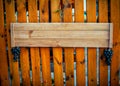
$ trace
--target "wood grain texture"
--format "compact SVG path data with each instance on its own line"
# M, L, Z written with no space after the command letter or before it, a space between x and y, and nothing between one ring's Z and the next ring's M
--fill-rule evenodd
M3 2L4 1L0 0L0 86L9 86L10 84L10 82L8 76L8 67L7 58L6 47L5 34L4 21L4 13Z
M77 86L85 86L85 55L84 48L76 48L76 81L77 79L76 83L77 81ZM84 22L84 5L83 7L84 3L84 0L75 0L75 22Z
M7 35L8 49L8 53L9 51L8 55L9 59L10 73L12 76L12 60L13 56L12 58L11 48L11 44L9 43L11 43L9 30L10 30L10 23L15 22L15 14L14 16L15 13L13 9L14 9L14 2L9 2L8 4L7 0L5 2L6 18L6 25L7 33L6 31Z
M59 48L53 48L53 52L54 64L54 73L55 77L54 75L55 83L55 85L59 86L63 86L63 69L62 64L63 66L62 62L63 63L62 48L61 49ZM58 76L58 74L59 74L59 75Z
M40 74L40 53L39 48L30 48L31 63L32 65L32 85L35 86L40 86L41 85ZM29 21L30 22L38 22L37 13L37 0L32 1L34 0L29 0L28 3L28 7L29 19L28 17Z
M79 40L81 39L75 40L77 39L73 40L75 39L43 39L39 40L31 39L25 39L23 40L19 39L17 40L16 41L16 45L20 47L108 47L108 40L98 40L100 39L96 40L97 39L93 40L95 39L89 40L90 39L85 40L83 39Z
M14 29L14 33L12 34L14 34L14 38L17 39L23 39L21 38L26 39L38 39L36 38L41 39L50 39L48 38L52 39L56 38L61 39L71 39L69 38L74 39L89 39L87 40L92 39L98 39L103 40L101 39L105 40L103 39L109 39L110 36L108 35L109 33L109 31L34 31L34 29L31 31L15 31Z
M42 73L43 85L46 86L51 86L52 84L51 77L50 62L50 49L48 48L40 48L42 63ZM49 0L39 0L39 4L40 18L40 22L46 23L44 22L49 22L49 8L48 10L49 4Z
M46 30L50 31L55 30L61 31L66 30L67 31L71 30L72 31L76 30L77 32L77 30L86 31L86 30L89 31L94 31L95 30L100 31L98 30L103 31L108 31L109 29L109 24L112 24L110 23L59 23L55 22L57 23L51 22L53 23L13 23L13 27L14 27L16 31L21 31L21 27L23 31L24 30L34 30L32 29L36 30L40 31L38 30L42 31Z
M55 86L63 86L64 85L63 80L63 66L62 68L63 61L62 52L62 48L53 48L53 55L54 69L54 77L55 83L54 81ZM50 0L51 2L51 20L52 24L54 22L60 22L61 21L60 16L60 9L61 11L60 5L60 1L62 0ZM57 29L56 27L55 30Z
M29 53L27 48L21 48L20 55L20 62L22 74L22 85L25 86L30 86L30 72L29 59ZM17 4L18 18L18 22L21 23L25 23L27 21L26 18L26 0L17 0Z
M12 39L13 41L12 41L12 47L14 47L14 46L20 46L20 47L108 47L110 45L110 47L112 47L112 45L110 45L110 41L109 40L110 39L110 35L113 35L111 34L109 35L110 32L110 30L109 30L110 28L107 28L104 30L98 27L100 29L98 30L97 27L95 31L92 27L94 27L95 25L97 25L97 24L94 25L92 24L92 25L90 25L91 23L88 24L86 23L86 27L88 25L89 27L88 27L88 30L87 29L85 30L82 29L82 28L80 28L78 29L78 27L75 28L73 29L73 28L69 28L69 30L68 29L67 30L63 28L67 28L67 25L71 25L72 26L75 27L76 23L72 23L70 24L70 23L68 24L67 23L65 24L63 23L62 25L61 23L57 23L58 24L58 27L61 24L61 29L63 29L63 30L61 30L60 29L56 27L56 29L54 28L54 25L56 26L55 23L53 24L53 23L49 24L46 23L46 24L44 24L43 23L38 25L38 27L37 26L34 28L31 27L31 28L29 28L27 27L28 24L26 24L24 23L24 24L21 24L19 23L19 24L14 24L12 25L12 31L11 31L11 34L12 34ZM53 28L54 30L51 29L51 30L49 30L49 26L51 26L51 28ZM109 24L106 23L106 27L108 27L108 25L110 26ZM21 31L18 26L20 26L22 28ZM41 26L42 28L38 29L39 26ZM36 24L32 24L34 27ZM80 24L79 26L83 24L79 23ZM102 26L102 24L98 24L98 25L101 25ZM103 24L103 26L105 26L105 24ZM23 28L21 26L23 26L24 25L24 27ZM23 29L23 28L27 28L27 29ZM46 28L45 30L43 28ZM84 23L83 26L85 25ZM31 25L30 23L29 25ZM48 27L46 27L48 25ZM70 42L70 40L72 41ZM77 23L78 26L78 23Z
M8 54L10 69L10 74L12 82L12 86L20 86L20 80L19 71L19 67L18 62L14 62L13 60L13 56L11 52L11 45L10 30L10 23L12 23L16 22L15 15L15 5L14 0L8 1L9 0L5 0L5 4L6 14L6 23L7 35L8 49Z
M50 63L50 49L48 48L40 48L41 53L42 65L42 73L43 85L46 86L51 86L52 85L51 76Z
M30 53L31 53L31 57L32 71L32 82L33 86L40 86L41 85L40 76L40 58L39 54L40 56L39 49L40 48L31 48Z
M64 52L65 56L64 55L65 61L65 66L66 80L66 86L74 86L74 57L73 52L74 54L74 49L72 48L64 48ZM63 0L63 7L64 5L63 11L64 15L63 13L63 21L69 23L67 22L72 22L72 2L71 4L72 0Z
M88 85L91 86L97 86L97 72L96 67L97 69L96 58L96 49L94 48L88 48ZM96 0L88 0L86 1L87 5L87 22L96 22Z
M108 66L105 62L105 60L103 56L103 53L104 49L100 49L100 56L99 54L100 58L99 56L100 64L99 68L100 66L100 86L108 86ZM99 15L98 13L99 17L99 22L102 23L108 22L108 0L99 0Z
M74 54L73 56L74 49L72 48L66 48L64 49L65 53L65 65L66 79L66 86L74 86Z
M50 12L49 7L49 0L39 0L39 5L40 17L40 22L45 23L45 22L49 22L49 10Z
M120 40L120 35L117 34L120 34L120 0L115 0L117 1L111 0L110 4L111 2L110 7L111 5L110 16L111 14L110 19L112 20L110 20L113 24L113 51L114 53L112 57L111 68L111 86L119 86L119 63L120 53L119 55L120 51L120 44L119 46Z

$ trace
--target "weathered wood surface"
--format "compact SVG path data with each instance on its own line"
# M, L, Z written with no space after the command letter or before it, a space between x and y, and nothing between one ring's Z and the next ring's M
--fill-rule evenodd
M75 83L74 78L74 48L66 48L65 46L64 50L64 54L65 66L66 82L66 86L74 86L74 81ZM71 3L72 5L72 0L62 0L63 6L64 6L63 13L64 13L63 16L63 22L66 23L71 23L73 21L72 18L72 7Z
M25 23L13 23L11 26L11 31L12 29L11 35L12 43L11 43L13 48L14 46L27 47L110 47L108 46L112 47L112 43L110 38L112 34L111 30L109 30L113 28L108 28L112 25L108 23L103 24L105 23L96 24L98 23L89 23L85 24L77 23L50 23L52 24L45 23L47 24L43 23L38 24L36 23Z
M53 56L54 70L54 85L57 86L63 86L64 85L63 76L63 66L62 68L63 64L62 65L63 61L63 57L62 52L62 48L51 48L53 49L52 53L53 51ZM59 12L55 12L56 10L61 9L59 5L60 4L60 0L50 0L51 2L51 18L52 16L51 21L52 23L59 22L60 22L60 17Z
M85 76L86 78L85 73L85 52L84 48L76 48L76 82L77 86L85 86L86 85ZM84 0L75 0L75 22L84 22L84 2L85 4Z
M20 64L22 75L22 85L25 86L30 86L31 82L30 84L30 67L29 63L30 65L29 58L29 52L28 48L21 48L20 55ZM17 0L17 5L18 17L18 21L19 23L23 22L21 23L25 22L23 23L27 22L26 17L27 19L26 14L26 8L24 7L25 1L26 0Z
M96 48L88 48L88 56L87 54L88 58L88 86L97 86L97 63L96 65L97 61L96 55L97 56ZM96 18L96 0L86 0L86 4L87 10L86 8L87 16L87 22L90 22L95 23L97 19Z
M105 60L103 55L104 51L104 48L101 48L100 51L99 59L100 61L100 67L99 65L100 69L100 86L108 86L108 66L105 62ZM99 22L103 23L108 22L108 0L99 0Z
M111 82L111 86L119 86L120 85L119 80L119 76L120 72L119 74L120 68L120 61L119 63L120 57L120 0L111 0L110 3L111 8L110 6L111 10L110 8L110 16L111 14L110 18L110 22L113 23L113 52L114 52L112 57L111 66L111 77L110 82L111 80L110 84Z
M11 50L11 44L10 29L10 23L13 22L11 23L16 22L15 11L15 7L14 0L8 1L9 0L5 0L5 4L6 16L6 22L7 36L7 46L5 47L8 47L8 56L9 60L10 72L10 76L12 84L12 86L20 86L20 82L19 69L19 62L14 62L13 57Z
M5 34L4 21L4 13L3 4L3 0L0 0L0 86L9 86L10 83L8 75L8 67L7 58L6 47Z
M51 76L50 61L50 49L48 48L40 48L41 57L42 63L41 61L42 65L42 75L43 85L46 86L51 86L52 84ZM40 14L38 15L42 16L40 18L40 22L49 22L49 15L50 17L49 12L49 7L48 9L49 5L49 0L39 0L39 8Z
M34 47L30 48L30 55L31 59L30 57L31 61L32 73L32 86L40 86L41 85L40 81L41 83L40 75L41 77L40 72L40 55L39 48L35 47L37 48L32 48ZM29 22L34 23L38 22L37 13L37 0L28 0L28 8L29 18L28 16Z
M85 25L88 23L82 23L80 22L84 22L85 16L83 4L85 0L26 0L1 0L0 3L0 86L10 86L8 85L17 86L21 85L26 86L32 86L41 85L41 82L45 86L50 86L53 84L56 86L63 86L64 84L67 86L71 86L75 85L75 83L79 86L85 86L85 84L91 86L98 86L96 85L104 86L108 86L109 84L112 86L119 86L119 72L120 56L119 51L120 53L120 44L119 46L120 40L120 15L120 0L98 0L98 2L96 5L96 0L86 0L87 4L86 8L87 18L86 16L87 22L94 23L98 21L103 25ZM57 43L55 47L56 48L52 48L53 59L54 65L54 83L51 79L50 62L50 56L51 50L47 47L33 48L27 49L29 48L21 48L20 58L20 62L13 62L13 56L11 52L11 42L10 33L10 23L15 23L13 22L25 23L26 29L23 24L22 26L19 25L14 25L18 32L22 30L21 29L25 31L25 33L21 33L19 34L24 34L30 31L34 29L34 31L41 34L32 33L32 37L36 37L41 38L41 36L45 38L50 37L55 38L53 37L59 38L58 40L65 37L66 39L70 37L73 39L83 38L87 39L92 37L95 38L99 37L99 38L108 40L112 47L112 40L113 42L113 55L111 65L110 73L112 74L108 78L108 67L105 62L105 59L100 59L99 71L99 75L97 73L97 68L96 47L92 48L88 48L88 59L87 57L88 65L88 83L85 77L85 55L84 48L80 47L72 48L58 48ZM82 34L80 35L78 34L79 30L85 32L88 30L91 31L104 31L109 35L105 38L106 34L96 34L91 35L87 33L89 35ZM65 83L63 83L63 72L64 74L63 67L62 63L66 62L65 63L65 70L66 78ZM66 22L65 24L69 22L74 22L75 26L70 23L66 26L57 24L56 22ZM35 22L39 22L42 24L49 24L45 22L49 22L55 23L52 27L51 25L41 26L41 24L38 28L39 23ZM74 57L76 62L76 78L75 80L74 73ZM105 26L102 24L109 21L114 24ZM99 56L101 57L103 54L103 49L105 48L100 48ZM109 26L113 26L113 37L108 33L112 31ZM29 74L32 65L32 78ZM39 45L40 41L36 41L32 43ZM35 25L29 24L27 26L26 22L32 23L36 23ZM81 45L85 44L86 40L78 44ZM76 42L69 39L67 43ZM25 40L31 44L31 40ZM95 41L91 42L91 43L96 45ZM40 70L40 65L42 65L42 70ZM97 82L98 75L99 77L99 82ZM98 10L95 9L98 4ZM42 76L41 76L39 72L42 72ZM77 24L76 23L81 23L81 25ZM67 35L62 34L65 32ZM68 30L71 33L67 33ZM109 78L110 82L107 82ZM51 31L54 33L49 33ZM7 56L9 57L7 61ZM74 13L71 12L74 10ZM98 13L97 15L97 11L99 11ZM22 72L22 76L20 76L21 74ZM48 30L48 32L45 31ZM4 40L7 39L7 41ZM76 52L76 54L73 53ZM65 28L60 28L63 27ZM6 27L6 32L5 30ZM6 36L7 33L7 38ZM108 48L108 43L107 46ZM76 46L71 46L74 47ZM8 51L8 55L7 54Z

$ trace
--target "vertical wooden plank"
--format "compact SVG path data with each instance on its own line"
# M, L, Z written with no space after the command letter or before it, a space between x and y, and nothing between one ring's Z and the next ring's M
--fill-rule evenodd
M111 2L110 6L111 6L110 14L111 16L110 19L112 20L110 20L113 24L113 53L114 51L111 64L111 86L119 86L119 65L120 67L119 63L120 53L119 55L120 51L120 43L119 45L120 41L120 34L119 36L120 32L120 22L119 24L120 20L119 21L120 17L119 19L120 15L120 9L119 11L120 7L120 0L111 0L110 4Z
M29 60L29 53L27 48L21 48L20 57L20 62L22 74L22 85L25 86L30 86L30 73ZM26 1L24 0L17 0L17 4L18 18L18 22L21 23L26 22Z
M10 22L15 22L15 15L14 6L14 2L9 2L6 0L5 0L5 4L6 14L6 22L7 36L8 50L9 63L10 69L10 75L12 75L12 55L11 50L10 39L10 35L9 30L10 32Z
M65 58L65 65L66 79L66 86L74 86L74 49L72 48L64 48ZM64 22L72 22L72 0L63 0L63 11L64 15L63 13L63 18Z
M54 76L55 84L54 82L55 86L63 86L63 71L62 64L63 60L61 59L63 59L62 54L62 48L53 48L53 54L54 68ZM60 22L60 0L51 0L51 19L52 17L51 21L54 22Z
M3 4L3 0L0 0L0 86L9 86L10 84L8 76L8 66L7 59L6 46L5 35L4 22L4 13Z
M77 85L79 86L82 85L80 86L85 86L85 55L84 48L76 48L76 75ZM75 22L84 22L84 7L83 9L84 5L83 7L84 1L85 0L75 0Z
M40 17L40 22L49 22L49 0L39 0L39 5Z
M18 62L14 62L13 59L13 57L11 51L11 46L10 31L10 23L15 22L16 22L15 15L15 8L14 3L15 5L14 0L10 0L9 2L9 0L5 0L6 15L6 21L7 35L8 49L8 54L10 66L10 74L12 81L12 86L20 86L20 82L19 69Z
M100 58L99 56L100 64L100 86L108 86L108 67L106 63L105 62L105 58L104 60L103 53L104 49L100 49L100 56L99 54ZM108 0L99 0L98 5L99 3L98 7L99 5L99 15L98 13L99 17L99 22L106 23L104 22L108 22Z
M91 86L97 86L97 77L96 74L97 76L96 71L96 66L97 68L96 59L96 49L94 48L89 48L88 51L88 85ZM87 2L87 22L96 22L96 0L87 0L86 4Z
M50 64L50 55L49 48L41 48L41 52L42 64L42 71L43 85L46 86L51 86L52 85L51 78Z
M30 52L31 54L32 70L32 82L33 86L40 86L41 85L40 78L40 63L39 50L38 48L31 48Z
M42 64L42 71L43 85L46 86L51 86L52 85L51 78L50 62L50 52L49 48L40 48L41 52ZM49 9L48 8L49 4L49 0L39 0L39 4L40 18L40 22L49 22Z
M33 86L40 86L41 85L40 78L40 55L39 48L30 48L31 61L32 65L32 82ZM37 15L37 0L28 0L28 8L29 18L29 22L38 22Z
M75 22L84 22L84 0L75 0Z
M54 75L55 85L59 86L63 86L63 71L62 64L63 60L62 53L62 49L56 48L54 48L53 51L54 65L54 73L55 77ZM59 75L58 76L58 74L59 74Z
M74 52L73 48L65 48L65 64L66 78L66 86L74 86L74 57L73 52Z

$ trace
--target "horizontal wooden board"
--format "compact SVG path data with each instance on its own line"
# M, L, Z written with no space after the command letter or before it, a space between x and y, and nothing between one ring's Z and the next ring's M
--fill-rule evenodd
M24 30L22 31L27 30L35 30L33 31L37 30L38 32L38 30L43 31L52 31L50 30L55 31L53 30L59 31L63 31L63 30L67 31L67 30L71 31L75 30L78 31L76 30L80 31L79 30L87 31L85 30L90 31L88 30L92 31L90 30L94 31L92 30L99 31L106 31L107 30L108 31L110 27L110 24L112 23L13 23L10 25L14 28L15 28L16 31L19 30L17 31L21 30L19 31Z
M21 47L112 47L112 27L113 27L111 23L12 23L11 26L11 40L12 47L18 46Z
M35 38L36 39L48 39L49 37L49 39L53 38L60 39L70 39L68 38L75 39L89 39L89 38L93 39L91 38L96 39L109 39L108 34L110 33L107 31L15 31L14 34L14 38L18 39L17 38L27 39L31 38L31 39Z

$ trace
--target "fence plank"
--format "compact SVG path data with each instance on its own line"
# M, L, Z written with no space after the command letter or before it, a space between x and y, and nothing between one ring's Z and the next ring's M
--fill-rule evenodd
M54 70L55 80L54 78L55 82L55 86L57 85L58 86L63 86L63 74L62 61L63 61L62 58L63 60L62 53L62 47L61 49L59 48L53 48L53 52L54 64ZM59 75L58 76L58 74L59 74Z
M76 48L76 81L77 79L76 83L77 81L77 86L81 86L79 85L84 86L85 86L85 55L84 48ZM84 22L84 5L83 7L84 3L84 0L75 0L75 22Z
M99 56L100 64L100 86L108 86L108 67L106 63L105 62L105 58L104 60L103 53L104 49L100 49L100 56L99 54L100 58ZM99 8L99 15L98 13L99 17L99 22L103 22L102 23L108 22L108 0L99 0L99 6L98 4Z
M97 86L97 82L96 69L97 68L96 61L96 49L94 48L89 48L88 51L88 85L91 86ZM87 0L86 4L87 2L87 22L96 22L96 0Z
M55 86L63 86L63 74L62 61L63 57L62 56L62 48L53 48L53 54L54 68L54 76L55 84L54 82ZM52 16L51 21L54 22L60 22L60 11L61 13L60 8L60 0L51 0L51 18Z
M65 48L64 52L65 50L65 65L66 79L66 86L74 86L74 54L73 56L74 49L72 48Z
M15 6L14 0L8 1L9 0L5 0L6 15L6 21L7 35L8 49L8 53L10 68L10 74L12 81L12 86L20 86L20 80L19 71L19 67L18 62L14 62L13 59L13 57L11 51L11 46L10 31L10 23L16 22L15 15L15 8L14 4Z
M50 62L50 49L48 48L40 48L41 53L42 65L42 73L43 85L46 86L51 86L52 85L51 78ZM49 8L48 10L49 4L49 0L39 0L39 4L40 18L40 22L49 22Z
M9 60L10 72L11 77L12 75L12 69L13 71L12 66L12 55L11 51L10 38L10 32L9 34L10 26L10 22L15 22L15 14L14 16L15 13L13 9L14 9L14 4L11 2L7 2L7 0L5 0L5 4L6 16L6 23L7 35L8 49L8 56ZM9 8L10 7L11 7L10 11ZM10 6L10 5L11 5L12 6ZM9 14L9 15L8 16L8 14Z
M32 80L33 84L32 82L33 86L40 86L41 85L40 80L40 55L39 48L30 48L31 59L32 69ZM37 14L37 0L32 1L34 0L28 0L28 8L29 18L29 22L38 22L38 20L37 17L38 19Z
M7 59L6 46L5 35L4 22L4 13L3 4L3 0L0 0L0 86L9 86L10 84L8 76L8 66Z
M74 52L74 49L72 48L64 48L65 56L65 65L66 79L66 86L74 86L74 54L73 56ZM63 21L66 22L72 22L72 0L63 0L63 14L64 12L63 17Z
M120 41L120 34L119 36L120 32L120 22L119 24L120 20L120 0L111 0L110 4L111 2L110 7L111 5L110 9L111 7L110 14L111 15L110 18L112 20L110 20L113 24L113 53L114 51L111 64L111 86L119 86L119 68L120 64L119 66L120 53L119 55L120 51L120 43L119 45Z
M51 86L52 85L51 78L50 64L50 49L48 48L41 48L41 52L42 64L42 71L43 85L46 86Z
M20 57L20 62L22 74L22 85L25 86L30 86L30 73L29 60L29 53L27 48L21 48ZM18 22L22 23L25 22L26 22L26 0L17 0L17 4L18 18Z

